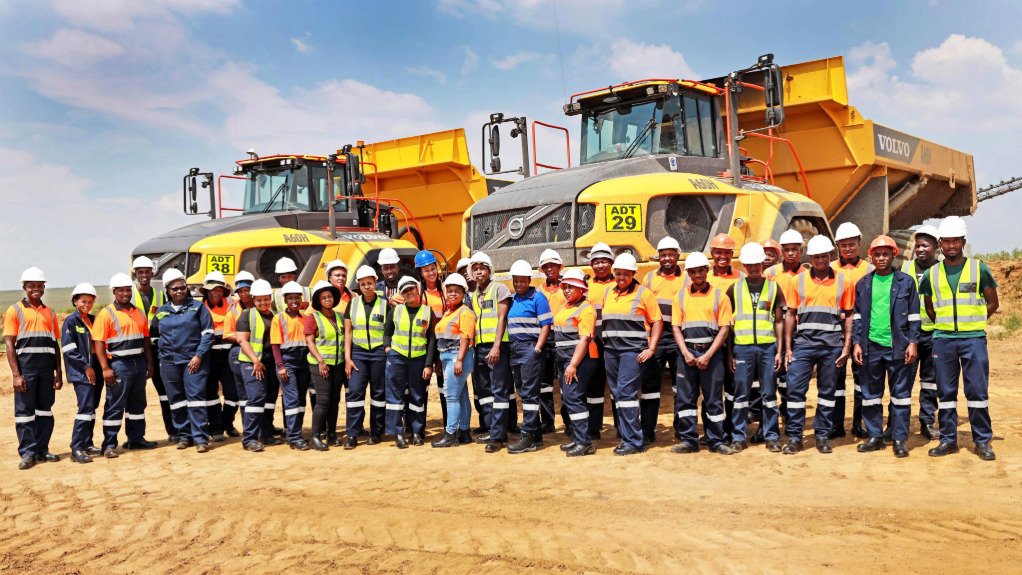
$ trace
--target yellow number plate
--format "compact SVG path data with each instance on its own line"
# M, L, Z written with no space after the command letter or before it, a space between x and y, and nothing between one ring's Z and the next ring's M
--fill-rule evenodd
M209 254L207 257L207 265L206 263L207 272L218 271L226 275L231 275L235 274L235 255L215 255Z
M643 229L643 222L641 210L641 204L606 204L605 211L606 230L609 232L641 232Z

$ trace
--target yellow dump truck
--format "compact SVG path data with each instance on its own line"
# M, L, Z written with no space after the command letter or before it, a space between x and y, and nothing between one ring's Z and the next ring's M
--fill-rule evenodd
M930 217L973 213L977 201L972 156L867 121L848 101L843 62L841 57L780 67L766 54L752 66L712 80L645 79L573 95L563 109L568 116L580 116L579 166L540 173L502 188L473 205L464 216L464 251L486 251L498 269L506 270L519 258L535 263L543 249L556 248L568 266L586 266L590 246L605 241L616 253L631 252L645 269L656 267L656 243L666 235L676 238L685 252L704 251L716 233L730 233L740 248L743 243L777 237L786 229L799 229L806 237L818 233L829 235L831 222L855 221L868 239L878 234L915 225ZM484 128L484 164L500 174L499 125L513 121L513 134L525 139L525 119L494 114ZM543 166L528 154L527 140L523 140L523 174Z
M463 212L500 182L486 180L469 162L464 130L456 129L364 145L348 146L329 156L290 154L256 155L237 161L233 174L218 176L193 168L183 180L184 213L210 216L210 220L162 234L136 247L132 256L145 255L157 262L157 277L172 266L184 272L190 285L199 285L208 271L222 271L229 281L243 269L276 285L275 263L280 257L290 257L299 265L298 281L307 286L324 277L324 264L339 258L352 270L363 264L373 265L381 248L393 247L401 257L403 273L412 271L414 254L425 247L435 252L441 263L461 257L459 235ZM225 179L242 180L245 187L242 207L223 206L221 185ZM200 190L208 192L208 212L199 209L206 199Z

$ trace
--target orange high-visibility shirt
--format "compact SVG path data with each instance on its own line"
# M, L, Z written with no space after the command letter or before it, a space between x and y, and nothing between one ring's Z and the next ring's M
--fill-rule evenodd
M838 272L843 272L853 291L857 282L875 268L866 258L860 258L856 264L842 264L838 261L831 262L831 268Z
M305 316L300 313L295 316L292 316L286 312L282 312L275 315L271 323L270 336L270 341L271 345L278 344L283 351L290 350L294 351L299 350L304 353L307 348L304 331L305 325Z
M733 313L730 301L725 295L723 291L711 285L705 292L694 292L691 285L686 287L684 293L677 294L672 303L672 324L681 327L687 344L711 344L721 326L729 325L733 319Z
M116 304L110 304L101 310L96 316L92 329L92 335L93 341L104 341L107 345L107 358L117 358L143 354L144 345L142 339L149 337L149 324L146 316L141 309L130 304L119 310Z
M476 315L470 306L463 304L452 310L447 310L441 319L437 320L434 328L437 339L438 351L458 351L460 347L460 339L467 339L472 343L475 337L476 323Z
M41 303L37 308L31 305L24 299L7 309L4 320L3 336L16 337L15 353L22 365L27 365L30 360L34 364L56 360L58 344L61 336L56 314L52 309Z
M425 289L424 294L425 300L426 302L432 310L434 315L438 319L443 317L445 308L445 297L442 290L438 287L437 289Z
M566 300L559 282L555 285L551 286L547 284L545 278L540 286L541 291L547 298L552 314L556 315L565 304Z
M744 273L738 271L733 268L730 269L729 273L721 275L717 275L714 268L711 267L707 276L707 281L712 286L724 292L730 287L739 279L744 277Z
M681 275L670 274L664 275L661 270L657 270L648 272L642 284L652 291L658 302L665 325L665 330L669 329L672 321L672 315L671 313L672 303L679 290L685 285L687 277L681 271Z
M237 323L240 315L246 311L240 303L234 303L228 311L224 318L223 329L223 337L236 337L237 328Z
M652 292L636 282L627 292L618 292L616 286L608 288L603 303L603 320L601 337L607 350L639 351L648 345L648 337L651 324L662 319L660 308ZM646 339L641 335L644 330Z

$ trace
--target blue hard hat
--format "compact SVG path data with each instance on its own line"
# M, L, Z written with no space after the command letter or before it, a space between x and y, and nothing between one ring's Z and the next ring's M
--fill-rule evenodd
M437 261L436 257L429 251L424 250L417 253L414 259L415 265L416 268L420 268L431 264L435 264Z

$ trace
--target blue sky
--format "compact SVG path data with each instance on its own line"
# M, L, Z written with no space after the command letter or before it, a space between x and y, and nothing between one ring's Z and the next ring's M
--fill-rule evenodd
M0 264L0 288L16 287L20 271L31 264L45 268L54 286L86 281L101 283L126 266L131 248L151 235L195 221L180 213L180 181L189 166L226 173L245 150L323 153L359 139L371 141L465 126L478 163L478 129L490 111L502 111L558 123L565 94L652 75L709 78L749 64L761 53L774 52L780 64L845 55L852 101L867 118L974 154L980 186L1021 174L1013 135L1022 127L1022 35L1017 28L1022 8L1010 2L899 2L895 3L775 2L762 11L759 4L664 0L455 0L357 3L181 0L28 3L0 0L0 161L0 179L8 204L0 244L9 247ZM980 205L969 237L979 252L1022 245L1015 218L1022 212L1022 191Z

